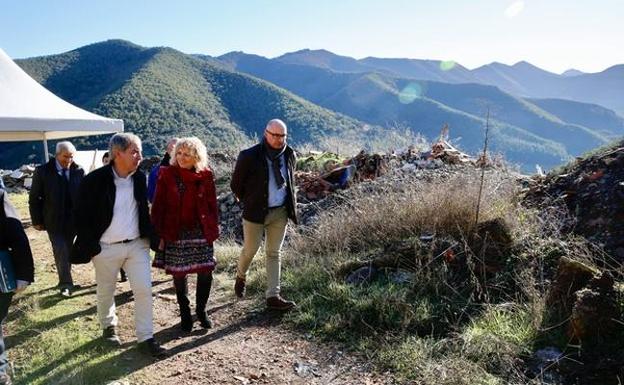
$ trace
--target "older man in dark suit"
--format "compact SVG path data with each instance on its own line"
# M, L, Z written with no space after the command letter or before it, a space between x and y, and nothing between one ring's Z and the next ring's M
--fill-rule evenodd
M59 280L59 286L61 296L70 297L75 287L71 273L70 250L75 234L75 229L72 219L72 211L77 194L79 186L84 176L84 170L72 161L76 150L72 143L67 141L57 143L55 158L36 168L29 197L29 206L32 223L34 228L40 231L47 231L52 247Z

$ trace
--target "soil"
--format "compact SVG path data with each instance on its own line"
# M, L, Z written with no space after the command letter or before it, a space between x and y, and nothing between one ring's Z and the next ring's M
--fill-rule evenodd
M169 356L161 360L142 357L132 348L135 343L133 315L134 307L129 282L119 283L116 294L117 312L119 319L118 331L123 344L120 354L116 359L123 365L133 368L125 379L109 384L174 384L178 385L209 384L384 384L396 383L388 373L375 373L371 363L356 355L342 350L340 346L320 342L304 332L291 329L283 322L281 313L266 310L260 298L238 300L233 294L233 280L229 273L222 272L216 273L208 306L213 328L204 330L196 321L192 332L186 333L179 328L179 314L171 279L159 270L152 269L154 301L154 323L155 337L169 352ZM54 267L51 249L45 233L29 228L27 232L36 258L43 262L43 269L53 272ZM95 280L92 264L72 267L75 283L83 287L77 294L84 295L89 305L95 305ZM195 280L191 277L189 291L193 310ZM98 322L95 312L86 316L89 322Z

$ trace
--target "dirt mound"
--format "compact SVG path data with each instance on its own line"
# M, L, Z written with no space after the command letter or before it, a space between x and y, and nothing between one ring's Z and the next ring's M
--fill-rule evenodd
M554 173L540 179L533 179L536 183L530 187L525 197L525 203L534 204L543 209L555 207L561 207L566 210L568 215L563 218L563 230L581 235L590 241L602 247L608 253L620 262L624 262L624 182L624 140L615 145L596 154L583 159L579 159L559 173Z

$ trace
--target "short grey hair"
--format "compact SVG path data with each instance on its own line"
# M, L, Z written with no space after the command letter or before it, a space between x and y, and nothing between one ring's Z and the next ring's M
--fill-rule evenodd
M60 154L63 152L75 153L76 149L74 145L69 141L61 141L56 144L56 147L55 154Z
M275 126L280 126L285 130L287 130L287 126L286 125L282 120L278 119L271 119L267 124L265 130L268 130L270 127Z
M112 136L109 143L109 147L110 161L114 160L115 154L115 150L122 151L126 151L132 144L136 144L137 148L142 148L140 139L137 135L130 133L118 133Z

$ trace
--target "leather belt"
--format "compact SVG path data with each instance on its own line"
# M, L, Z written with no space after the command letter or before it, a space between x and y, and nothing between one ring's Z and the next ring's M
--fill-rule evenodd
M109 243L112 244L122 244L129 243L137 239L138 238L133 238L135 239L127 239L115 242Z

